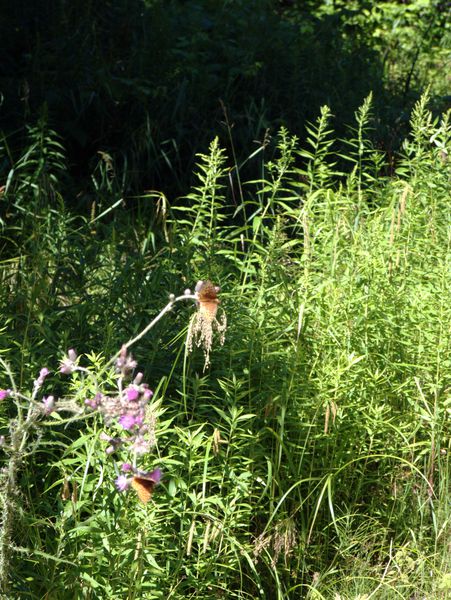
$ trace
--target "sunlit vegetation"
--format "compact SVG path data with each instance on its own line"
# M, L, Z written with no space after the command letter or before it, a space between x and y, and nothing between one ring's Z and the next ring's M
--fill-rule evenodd
M444 2L186 2L145 2L65 3L30 6L27 18L11 3L10 28L0 44L12 46L26 29L21 58L10 53L0 73L0 468L0 595L6 599L173 599L444 600L451 595L450 493L451 135L447 72L449 29Z

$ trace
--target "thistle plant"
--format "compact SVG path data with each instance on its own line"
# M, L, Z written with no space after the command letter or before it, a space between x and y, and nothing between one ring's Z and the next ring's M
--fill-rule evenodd
M143 337L179 301L194 300L198 304L197 321L203 323L201 340L207 353L208 361L212 345L212 336L206 332L215 322L223 335L225 328L225 315L222 328L216 320L216 312L206 319L206 301L201 292L212 288L215 292L214 303L219 304L216 292L220 290L208 281L206 287L199 281L194 294L188 289L180 296L170 295L168 303L152 321L137 336L125 343L100 371L94 371L80 364L80 358L72 347L62 359L59 366L59 375L72 377L73 393L68 397L58 398L52 393L44 393L44 388L48 386L50 376L55 376L46 365L41 368L28 395L17 389L13 375L7 363L0 357L0 362L11 382L10 388L0 390L0 403L12 402L16 417L9 419L9 434L0 436L0 447L9 458L0 472L0 590L6 590L9 558L12 547L13 524L20 511L18 473L23 463L37 451L45 427L82 420L96 414L102 415L103 427L98 439L105 444L105 456L115 458L116 488L120 493L133 486L141 501L145 503L149 500L153 487L159 483L162 475L161 469L157 468L150 472L142 469L138 464L156 445L157 410L159 403L150 403L154 393L144 381L144 373L136 372L137 363L129 351L130 347ZM81 401L87 390L92 390L93 394ZM69 418L55 417L64 412L69 413ZM114 381L114 389L109 385ZM53 414L55 418L47 420Z

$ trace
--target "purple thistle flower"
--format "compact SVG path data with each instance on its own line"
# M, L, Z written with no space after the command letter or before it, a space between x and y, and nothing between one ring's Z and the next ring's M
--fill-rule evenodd
M0 400L4 400L6 398L11 394L11 390L9 389L5 390L0 390Z
M38 378L34 381L34 387L37 388L41 387L43 385L45 378L50 372L48 368L46 367L45 367L40 370Z
M121 373L123 377L128 375L137 367L137 362L133 359L131 354L127 356L127 348L123 345L120 352L119 356L116 362L116 370Z
M139 397L139 390L135 387L130 386L125 390L128 401L134 401L138 399Z
M54 410L55 404L54 396L47 396L49 397L45 397L42 399L43 409L44 413L47 415L51 414Z
M142 372L138 372L133 381L133 384L136 385L140 385L143 379L143 375L144 376Z
M143 396L146 401L148 401L153 395L153 391L147 388L146 388L143 393Z
M122 438L114 438L110 436L109 436L104 432L99 433L99 437L102 441L106 441L110 444L106 449L105 451L107 455L109 455L113 453L120 447L123 442Z
M130 486L132 479L127 477L124 475L120 475L116 478L115 483L116 487L119 492L123 492L127 490Z
M123 463L121 467L121 470L124 472L129 472L133 471L133 468L131 464L129 463Z
M98 408L101 404L102 400L102 395L99 391L92 400L90 399L85 399L85 405L88 406L94 410Z
M75 362L77 358L77 354L74 349L69 349L66 357L64 357L60 363L60 372L64 374L70 374L76 370L76 366Z
M136 419L136 417L128 413L123 414L118 420L119 423L124 429L129 430L133 429L133 427L137 424Z

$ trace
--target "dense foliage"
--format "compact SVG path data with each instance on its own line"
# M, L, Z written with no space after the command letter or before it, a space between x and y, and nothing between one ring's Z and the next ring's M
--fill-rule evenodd
M444 599L451 594L450 466L451 174L451 127L447 99L446 47L449 34L446 3L421 0L410 2L323 1L259 2L65 2L10 3L1 43L7 51L0 69L0 248L0 595L6 599L119 598L206 598L343 600ZM140 502L126 480L138 468L150 476L154 493L149 503ZM208 279L221 286L219 301L204 314L196 281Z
M27 126L34 126L43 115L49 126L64 138L70 175L80 196L96 194L89 182L92 173L113 164L117 185L125 194L147 188L162 190L167 194L185 194L197 153L219 134L222 145L230 145L225 121L234 125L234 146L240 162L248 156L257 139L262 144L268 129L273 133L283 124L299 136L306 123L314 119L321 105L328 104L335 114L339 134L370 90L374 93L378 143L392 153L407 132L410 109L427 83L433 85L434 102L440 111L449 106L449 3L435 0L376 2L369 0L294 0L286 2L273 0L121 0L73 2L44 0L38 3L4 0L0 30L3 59L0 64L0 128L5 133L8 152L2 169L7 172L18 159L26 145ZM74 202L67 193L66 202Z

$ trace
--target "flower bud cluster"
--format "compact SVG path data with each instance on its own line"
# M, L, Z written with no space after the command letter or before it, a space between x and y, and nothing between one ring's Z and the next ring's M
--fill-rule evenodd
M70 374L77 370L77 362L76 364L77 356L77 352L73 349L69 349L66 357L64 357L60 364L60 372L64 374Z
M98 392L93 399L85 399L85 405L93 410L97 410L103 415L106 425L111 426L116 422L121 429L121 436L111 436L105 433L101 433L101 440L108 442L106 453L112 454L122 446L126 445L135 455L144 455L156 444L155 433L156 418L149 409L148 403L154 394L147 384L143 382L143 374L138 372L133 381L123 390L122 384L125 377L129 376L137 364L129 354L128 356L124 346L116 363L116 370L119 375L119 393L115 395L104 395Z
M50 371L47 367L43 367L40 371L38 378L34 381L34 389L36 390L40 388L44 384L45 378L49 375Z

